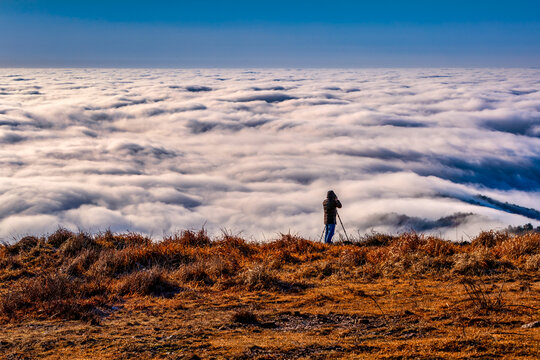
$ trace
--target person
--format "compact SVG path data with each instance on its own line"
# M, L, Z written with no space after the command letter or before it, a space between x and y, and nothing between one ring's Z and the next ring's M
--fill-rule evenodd
M327 192L327 198L323 202L324 215L325 233L325 244L332 244L332 238L335 232L336 220L337 208L341 208L343 206L332 189Z

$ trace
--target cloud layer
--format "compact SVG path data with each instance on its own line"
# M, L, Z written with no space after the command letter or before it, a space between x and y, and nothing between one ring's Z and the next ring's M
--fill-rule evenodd
M328 189L333 188L345 204L340 214L350 232L415 230L440 233L452 239L494 227L531 222L539 226L538 206L540 198L540 69L299 70L119 70L85 69L50 70L2 69L0 73L0 239L53 231L59 225L87 230L140 231L157 237L186 228L199 228L204 225L213 233L226 229L260 241L290 230L317 239L322 228L322 201Z

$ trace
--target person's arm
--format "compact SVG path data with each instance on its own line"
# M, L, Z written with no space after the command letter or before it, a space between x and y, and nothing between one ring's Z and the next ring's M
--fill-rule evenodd
M341 202L337 199L336 200L336 207L338 208L342 208L342 206Z

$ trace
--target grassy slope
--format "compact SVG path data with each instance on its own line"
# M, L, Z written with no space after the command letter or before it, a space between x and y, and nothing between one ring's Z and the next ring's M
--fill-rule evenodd
M13 245L0 247L0 321L4 330L0 333L0 358L20 359L31 358L155 358L159 359L196 358L282 359L299 358L456 358L510 358L537 359L540 355L540 328L521 328L523 324L540 319L540 233L531 233L517 236L493 232L482 233L469 244L456 244L439 239L410 233L398 236L372 235L358 243L327 246L287 235L269 244L254 244L229 236L211 241L204 232L187 232L154 243L140 235L105 233L93 236L60 230L46 238L27 237Z

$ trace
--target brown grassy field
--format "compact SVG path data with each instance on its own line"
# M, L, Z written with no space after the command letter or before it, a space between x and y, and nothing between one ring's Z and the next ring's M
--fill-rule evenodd
M5 359L309 359L540 359L540 327L522 327L540 320L540 234L532 232L519 235L497 232L483 232L469 243L454 243L434 237L408 233L397 236L372 234L352 243L326 245L287 235L268 243L249 243L240 238L227 235L210 240L205 232L185 232L156 242L137 234L115 234L108 232L91 236L60 229L47 237L26 237L14 244L0 247L0 358Z

